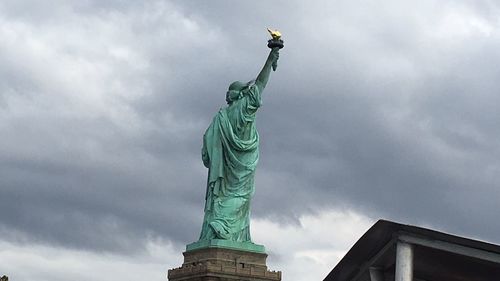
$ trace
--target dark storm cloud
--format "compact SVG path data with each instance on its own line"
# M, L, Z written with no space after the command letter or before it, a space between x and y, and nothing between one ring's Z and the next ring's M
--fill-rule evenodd
M257 217L266 217L287 222L295 222L300 215L334 207L354 209L372 216L384 216L405 222L430 224L439 228L493 240L500 234L500 226L492 226L498 197L499 138L498 66L498 28L493 11L499 9L485 1L423 1L416 3L389 0L384 6L367 1L341 1L320 3L260 2L200 2L64 1L42 5L29 1L5 1L0 5L1 35L9 41L0 42L0 135L0 231L6 236L20 235L26 240L95 250L134 251L151 236L173 241L179 245L196 240L202 218L206 171L200 162L201 135L214 114L223 105L227 85L234 80L248 81L256 76L267 55L265 26L278 27L283 31L285 42L277 72L272 74L257 121L261 138L261 160L257 173L257 191L252 212Z

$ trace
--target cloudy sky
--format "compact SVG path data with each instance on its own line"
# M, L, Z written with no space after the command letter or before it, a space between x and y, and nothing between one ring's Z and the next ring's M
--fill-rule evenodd
M281 52L278 70L272 73L257 120L261 141L261 156L256 177L256 192L252 207L252 239L268 248L270 268L283 271L284 281L322 280L354 242L379 218L432 228L500 244L500 226L498 219L500 192L500 3L486 0L352 1L139 1L101 0L71 1L1 0L0 11L0 275L7 274L13 281L165 280L167 269L180 266L185 245L197 240L201 226L207 172L202 163L200 153L202 135L217 110L225 104L225 92L231 81L255 79L268 53L266 27L278 27L284 35L285 47Z

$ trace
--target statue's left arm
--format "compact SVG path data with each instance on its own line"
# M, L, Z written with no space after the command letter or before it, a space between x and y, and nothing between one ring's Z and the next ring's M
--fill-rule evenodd
M264 89L268 82L272 67L277 61L279 57L279 48L276 47L272 49L271 50L267 59L262 69L258 75L255 82L261 91Z

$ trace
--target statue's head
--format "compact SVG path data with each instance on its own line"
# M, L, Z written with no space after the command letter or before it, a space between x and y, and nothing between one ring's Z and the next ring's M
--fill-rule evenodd
M240 81L236 81L230 84L230 85L226 94L226 102L229 104L243 97L243 95L242 91L250 86L255 81L251 81L247 83L245 83Z

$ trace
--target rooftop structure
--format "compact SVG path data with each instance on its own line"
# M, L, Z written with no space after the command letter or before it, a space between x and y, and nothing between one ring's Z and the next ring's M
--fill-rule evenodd
M379 220L360 238L323 281L386 281L390 280L405 281L486 281L500 280L500 246L480 241L448 234L424 228L396 223L383 220Z

